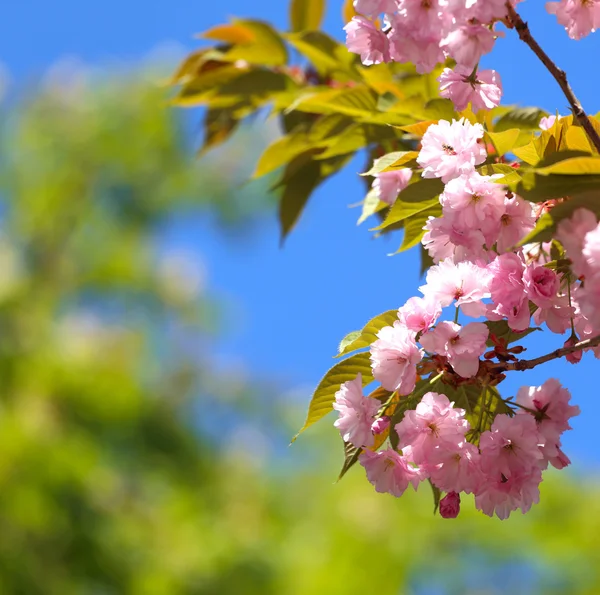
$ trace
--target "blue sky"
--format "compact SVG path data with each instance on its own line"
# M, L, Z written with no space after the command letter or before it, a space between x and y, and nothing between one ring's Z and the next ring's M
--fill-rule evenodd
M210 286L238 302L230 311L229 334L215 349L223 356L242 361L256 374L277 377L284 388L315 385L332 362L338 341L349 331L360 327L372 316L399 305L416 292L419 283L417 253L388 257L397 247L398 239L372 240L367 225L356 227L357 211L347 207L363 197L357 174L363 167L362 160L354 160L344 173L320 187L284 248L280 250L275 214L255 228L250 244L233 241L219 234L207 220L180 223L172 241L197 245L208 262ZM282 27L287 23L287 3L283 0L223 0L219 2L179 0L161 2L105 0L98 4L62 0L48 1L5 2L0 23L0 59L16 82L32 81L60 58L75 55L87 63L100 65L141 60L160 44L174 43L189 51L198 46L192 35L235 15L267 19ZM599 364L588 354L577 368L560 361L524 374L514 373L502 386L505 395L513 394L520 385L541 383L551 374L561 379L572 391L583 412L564 442L572 459L580 464L600 462L600 451L595 450L595 419L600 413L600 401L591 391ZM549 111L567 113L567 103L551 78L513 32L509 32L483 64L501 71L507 103L542 106ZM539 40L567 71L572 85L590 114L600 110L599 85L589 66L600 53L600 36L573 43L544 10L542 2L528 0L520 6ZM529 355L536 356L562 344L562 338L546 334L531 341ZM331 2L325 27L334 35L341 37L340 2Z

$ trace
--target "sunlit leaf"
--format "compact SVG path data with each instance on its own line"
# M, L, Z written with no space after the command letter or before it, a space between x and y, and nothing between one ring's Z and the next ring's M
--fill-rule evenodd
M290 7L290 16L291 30L295 32L307 30L315 30L320 27L325 11L325 0L291 0Z
M362 376L363 387L370 383L373 379L371 366L370 365L369 353L359 353L337 363L326 373L313 394L309 407L307 417L303 426L291 442L295 441L299 434L321 419L333 409L333 405L335 398L335 393L339 390L342 383L355 379L359 372Z
M373 176L379 173L396 170L405 167L410 163L415 160L418 155L418 151L399 151L395 152L389 153L377 159L370 170L360 175L367 176Z
M393 325L398 318L398 310L390 310L373 318L365 325L361 331L354 331L360 333L353 340L345 344L343 350L340 343L340 353L335 357L338 357L369 346L376 340L378 332L384 327Z

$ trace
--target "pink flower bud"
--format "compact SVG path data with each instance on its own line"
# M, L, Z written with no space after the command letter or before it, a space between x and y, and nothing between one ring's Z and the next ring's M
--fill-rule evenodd
M565 357L568 362L572 364L578 364L581 360L583 355L583 351L579 350L568 354ZM577 344L578 340L575 336L571 336L564 344L564 347L569 347Z
M444 518L456 518L460 511L460 495L455 492L449 492L440 502L439 507L440 515Z
M372 432L376 435L381 434L389 427L390 423L390 418L387 416L383 416L374 421L371 427Z

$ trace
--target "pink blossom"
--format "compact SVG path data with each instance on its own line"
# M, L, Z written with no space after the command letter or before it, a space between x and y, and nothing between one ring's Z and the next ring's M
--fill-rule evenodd
M485 238L489 249L495 243L500 229L500 220L505 211L505 200L506 192L503 186L495 183L491 177L479 175L476 171L449 181L440 197L440 201L443 207L444 217L451 213L455 216L455 221L459 223L463 229L481 231Z
M582 349L577 351L573 352L566 355L565 358L568 362L572 364L576 364L580 362L582 358L583 354ZM572 336L564 343L563 347L571 347L577 344L578 340L576 336Z
M493 48L495 40L495 36L494 32L484 25L467 23L463 25L452 29L442 42L443 49L460 65L468 68L473 69L479 61L482 55L489 53Z
M401 395L409 394L414 388L416 380L416 365L421 361L423 354L416 344L414 332L407 329L400 321L396 321L393 326L384 327L377 334L378 339L371 345L371 362L374 377L388 390L397 391Z
M421 480L421 475L418 469L411 466L406 457L400 455L391 448L386 450L375 452L366 449L359 457L359 462L365 469L369 482L374 485L377 492L382 493L389 493L397 497L401 496L411 483L415 490Z
M592 327L597 329L600 328L600 275L586 278L585 285L578 287L574 297L577 307L582 315L586 318Z
M491 517L495 514L502 520L508 518L511 512L520 508L524 514L531 509L532 504L539 502L539 485L542 480L542 473L540 467L534 466L526 470L522 470L507 477L500 473L489 476L482 484L475 496L475 505L478 510Z
M384 433L390 425L390 418L387 416L382 416L374 421L371 426L371 430L374 435L378 435Z
M455 448L441 448L433 452L431 462L426 468L432 483L442 491L472 493L476 491L483 478L480 466L480 454L478 448L469 442L463 441Z
M381 31L370 21L364 17L360 16L355 16L344 28L347 34L346 43L349 51L360 55L362 63L366 65L376 64L390 61L389 48L389 43L386 34Z
M401 322L407 329L416 333L425 331L433 326L441 314L442 309L438 301L429 297L411 297L398 311L398 317Z
M556 272L543 266L533 265L528 265L525 269L523 275L523 282L526 293L529 299L540 308L551 308L557 303L557 294L560 287L560 281Z
M397 4L396 0L354 0L353 4L356 11L358 13L368 17L375 17L383 13L394 13L397 9Z
M456 518L460 511L460 495L455 492L449 492L445 497L440 500L439 507L440 515L443 518Z
M514 197L505 199L505 211L500 220L500 229L497 244L497 249L499 254L508 251L525 237L535 227L535 218L532 203L515 196Z
M412 170L409 168L402 168L402 169L375 174L375 179L372 186L378 197L381 201L391 205L394 203L399 193L407 187L412 175Z
M600 25L600 2L597 0L562 0L559 2L546 2L546 10L551 14L555 14L557 18L558 23L564 26L570 38L578 40L596 30Z
M575 308L569 305L568 295L557 295L553 304L548 307L538 309L534 314L534 321L536 325L540 326L545 322L550 331L558 334L562 334L568 330L571 326L571 321L575 315Z
M436 65L444 60L444 54L440 47L441 37L441 31L433 29L416 29L405 23L401 23L398 18L393 23L393 27L389 34L390 44L390 56L393 61L404 63L413 63L418 74L424 74L432 71ZM426 27L425 20L422 24Z
M454 371L463 378L470 378L477 374L479 367L479 357L486 351L486 342L490 331L485 324L477 322L470 323L463 327L452 322L445 321L438 324L434 329L427 332L421 337L420 342L428 352L446 356Z
M558 455L549 459L550 464L557 469L560 470L570 465L571 462L567 455L558 447L557 449Z
M597 225L594 229L590 231L585 235L584 244L582 250L582 254L586 263L586 277L596 277L600 272L600 225Z
M351 443L356 447L371 446L375 443L371 429L373 419L381 404L378 400L363 396L362 377L359 373L354 380L343 383L336 394L333 409L339 411L339 418L334 422L334 426L339 430L344 440Z
M563 432L572 429L568 421L573 417L579 415L580 411L579 407L570 405L570 392L562 386L557 379L549 379L542 385L537 387L533 386L523 387L518 391L516 398L517 403L534 411L539 412L538 416L537 427L540 437L541 451L545 459L551 459L559 456L558 449L560 445L560 439ZM521 418L533 419L532 415L522 409L516 417Z
M480 124L472 124L463 118L461 120L449 122L441 119L438 124L430 125L422 138L422 147L417 158L417 162L423 169L423 177L428 178L440 177L444 183L454 178L473 171L476 165L482 164L486 157L486 150L482 143L477 142L482 138L484 133L483 128Z
M441 449L458 450L458 445L464 441L464 437L469 428L468 422L464 417L465 413L463 409L455 408L445 395L429 392L424 395L421 401L414 410L408 410L400 423L396 424L395 429L399 437L399 445L403 450L410 445L412 458L416 464L427 464L435 460L435 451Z
M527 297L523 281L524 264L520 257L513 253L506 253L499 256L487 267L492 276L489 287L493 304L486 315L493 320L495 315L501 318L506 317L510 328L518 331L525 330L529 325L530 315Z
M490 431L483 432L480 439L481 463L482 469L487 476L493 476L502 475L508 478L512 475L527 472L534 466L538 466L543 457L540 447L544 442L540 435L534 418L530 415L518 415L511 417L505 414L496 415Z
M596 217L590 210L583 208L579 208L573 213L569 219L564 219L558 224L556 236L565 249L566 255L572 262L572 269L578 277L587 273L587 264L583 254L583 250L587 233L595 230L598 225Z
M467 260L472 261L482 261L487 262L489 258L488 253L485 248L486 239L480 229L466 228L460 221L456 214L449 212L439 218L429 217L424 228L425 232L421 242L435 263L439 263L445 259L450 258L456 263Z
M471 262L464 262L454 263L452 259L448 258L442 262L430 268L426 277L426 284L418 289L428 298L437 300L443 308L448 306L456 299L456 306L460 306L464 313L470 316L480 316L485 310L485 306L481 300L490 296L489 286L490 276L486 268Z
M472 5L472 17L483 23L490 23L495 20L500 20L507 16L506 0L468 0L467 5ZM512 0L511 4L515 5L523 0Z
M474 76L470 67L457 65L453 70L449 68L444 69L438 79L440 83L440 96L451 100L457 111L462 111L471 103L472 111L475 113L481 109L491 109L499 105L502 95L502 86L499 74L493 70L478 71Z
M543 130L547 130L551 129L554 125L557 119L557 115L549 115L551 116L541 118L539 124L539 128Z

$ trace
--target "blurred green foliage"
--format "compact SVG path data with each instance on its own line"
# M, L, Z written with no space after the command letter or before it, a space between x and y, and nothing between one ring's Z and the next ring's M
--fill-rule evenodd
M210 357L217 305L206 287L198 258L160 250L161 231L174 214L211 206L230 220L250 208L260 213L266 193L231 192L235 171L218 178L214 165L196 164L187 147L184 124L166 109L162 90L127 76L88 84L80 80L50 84L1 113L0 377L0 593L10 595L266 595L335 594L596 593L600 578L600 486L553 476L542 486L544 505L505 523L477 516L467 503L458 521L446 522L433 515L428 498L406 495L401 502L375 493L356 467L340 484L332 484L341 460L326 460L324 453L336 452L337 436L326 426L311 431L290 449L281 448L301 422L303 405L231 369L220 369ZM227 150L244 157L244 135L232 138Z

